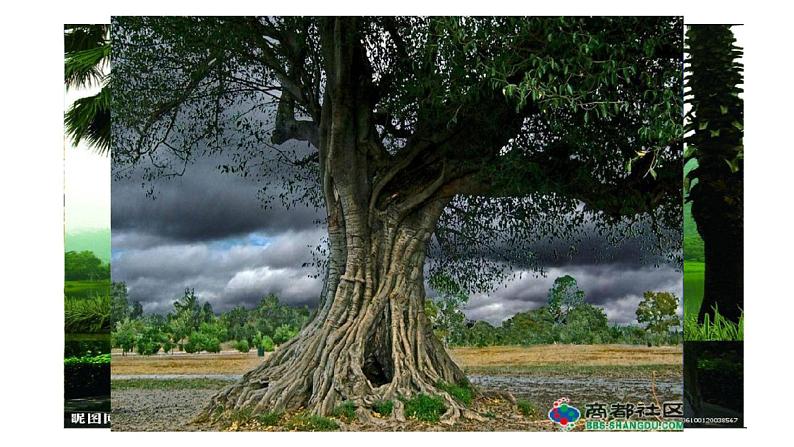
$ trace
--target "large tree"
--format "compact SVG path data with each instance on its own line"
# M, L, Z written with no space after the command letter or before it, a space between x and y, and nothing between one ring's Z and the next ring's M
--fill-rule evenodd
M374 401L393 399L396 419L403 417L400 398L422 393L441 395L446 403L445 422L472 413L436 385L466 380L434 334L424 313L425 275L442 271L467 290L486 290L506 277L511 265L541 269L531 244L572 237L583 228L595 228L617 237L645 231L651 246L674 252L680 247L682 110L682 26L680 18L583 18L328 17L236 18L118 18L114 24L114 168L117 175L142 175L145 181L182 174L197 156L222 157L220 170L284 183L271 189L271 197L306 201L325 209L328 232L324 284L316 314L301 332L241 380L218 393L202 415L207 418L223 410L278 411L303 407L327 415L342 401L353 401L364 419Z
M646 291L643 295L643 299L639 304L636 310L637 321L641 324L646 324L646 330L658 334L664 334L668 333L671 327L677 327L679 322L677 311L679 304L678 299L672 292L660 292Z
M556 322L560 324L565 324L569 312L573 309L584 304L585 298L585 294L578 286L576 279L569 275L565 275L556 279L548 293L548 307Z
M701 322L706 314L713 314L714 310L733 322L739 322L743 305L743 103L741 96L743 79L743 68L739 60L743 51L735 45L733 33L728 25L699 25L689 27L687 34L688 67L686 84L688 99L691 108L687 116L687 147L684 158L698 165L687 174L688 198L692 203L692 214L703 241L705 266L703 299L698 317Z

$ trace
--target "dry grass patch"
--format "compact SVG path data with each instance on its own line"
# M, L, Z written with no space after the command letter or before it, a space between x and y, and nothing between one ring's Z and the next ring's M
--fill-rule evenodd
M560 345L517 346L476 348L472 347L450 349L450 354L457 363L467 371L502 369L506 371L527 368L565 364L583 367L640 367L648 365L659 365L680 366L682 362L682 346L671 346L651 347L632 345ZM259 365L264 358L257 356L255 351L243 353L228 351L217 354L181 354L146 356L112 354L112 374L244 374Z
M629 366L652 365L682 365L682 346L672 346L650 347L634 345L537 345L524 347L516 346L475 348L471 347L450 349L450 353L455 361L464 368L475 367L492 367L539 366L563 364L574 364L580 366Z
M113 375L130 374L138 375L145 374L243 374L256 367L263 361L264 357L258 357L256 351L247 353L231 352L224 352L217 354L204 353L200 354L183 354L144 356L130 355L122 356L116 354L112 355L111 368Z

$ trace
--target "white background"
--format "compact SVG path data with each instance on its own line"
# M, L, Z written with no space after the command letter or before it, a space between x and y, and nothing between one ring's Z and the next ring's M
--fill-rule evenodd
M282 2L128 0L124 2L106 0L71 2L3 2L0 18L0 62L2 145L0 152L2 263L2 310L0 314L0 375L0 419L4 444L107 445L218 445L222 443L269 445L299 445L305 443L368 445L432 444L494 446L499 443L511 447L553 443L584 443L598 445L749 445L766 442L787 442L791 416L791 347L792 333L791 238L792 147L791 80L792 18L779 3L724 1L720 2L672 1L657 3L634 1L561 1L543 2L402 0L395 2L292 1ZM359 433L269 434L253 433L132 434L93 430L62 429L63 265L63 23L108 23L111 14L118 15L236 15L245 14L300 15L337 14L360 15L684 15L687 23L722 23L745 24L741 37L745 48L746 260L745 423L749 430L688 430L684 433L556 434L528 433L377 434Z

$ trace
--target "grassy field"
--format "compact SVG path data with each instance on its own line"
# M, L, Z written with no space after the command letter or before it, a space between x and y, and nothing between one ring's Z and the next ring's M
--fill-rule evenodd
M64 290L64 296L76 298L86 298L93 297L97 295L107 295L109 292L110 284L110 280L89 281L88 280L74 281L65 281Z
M616 370L624 371L628 368L642 369L647 367L674 371L679 375L682 362L682 348L678 346L649 347L638 345L539 345L526 347L452 348L450 353L454 360L469 374L497 373L503 374L541 372L545 374L564 366L566 375L576 370L583 373ZM218 354L182 354L146 356L112 354L112 371L114 375L221 374L242 374L256 367L264 359L252 351L247 354L232 352L225 352Z
M123 356L119 353L113 353L111 367L113 375L178 374L242 374L252 369L262 362L265 357L258 357L256 351L252 351L246 354L236 352L224 352L217 354L164 354L152 356L141 356L130 354Z
M691 261L684 261L684 313L685 317L692 315L697 315L703 298L704 277L705 265L703 262Z
M642 345L559 345L511 346L478 348L474 347L454 348L449 350L456 361L465 367L498 367L528 364L537 365L577 364L583 366L629 366L641 364L681 364L682 347L678 346L647 347Z
M515 346L476 348L455 348L450 350L451 355L467 374L532 375L577 377L588 376L610 377L630 375L642 375L653 370L664 376L681 376L682 350L681 346L648 347L639 345L538 345L526 347Z

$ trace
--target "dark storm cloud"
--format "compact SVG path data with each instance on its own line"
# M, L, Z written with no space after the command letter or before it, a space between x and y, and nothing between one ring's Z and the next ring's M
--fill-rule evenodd
M190 167L182 177L157 182L155 186L156 199L148 198L139 180L134 178L113 181L112 190L112 227L114 232L118 231L138 238L137 243L144 243L143 237L154 245L166 238L181 241L203 241L241 235L256 231L275 233L289 230L298 231L316 228L315 222L323 215L322 211L298 204L287 211L279 201L274 201L270 207L264 208L257 194L263 184L237 175L221 174L217 167L222 162L217 159L202 159ZM119 243L123 245L134 241L119 239Z
M313 304L319 296L322 281L310 276L316 273L313 267L303 265L312 260L312 249L321 243L325 232L317 223L325 211L299 204L286 209L278 199L265 208L258 192L266 185L271 193L278 194L281 184L264 179L221 173L217 166L228 163L224 158L198 158L181 177L153 182L156 199L148 198L139 176L115 179L112 185L112 275L114 281L123 281L127 284L131 300L141 301L145 311L163 313L171 310L172 302L183 294L185 287L194 289L200 300L210 302L216 311L225 311L236 305L253 306L265 295L275 292L282 302L296 305Z

